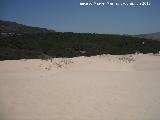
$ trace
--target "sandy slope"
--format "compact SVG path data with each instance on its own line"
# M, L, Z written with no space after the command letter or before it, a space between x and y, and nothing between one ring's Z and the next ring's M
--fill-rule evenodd
M33 60L26 60L4 61L0 61L0 120L160 120L160 56L148 55L131 55L123 56L101 55L103 56L88 57L81 57L70 59L55 59L51 61Z

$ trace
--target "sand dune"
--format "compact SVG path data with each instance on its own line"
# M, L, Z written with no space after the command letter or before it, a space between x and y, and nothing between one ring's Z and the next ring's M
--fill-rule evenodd
M105 55L90 57L61 58L45 61L47 60L14 60L0 61L0 120L160 120L160 56L149 54L145 55Z

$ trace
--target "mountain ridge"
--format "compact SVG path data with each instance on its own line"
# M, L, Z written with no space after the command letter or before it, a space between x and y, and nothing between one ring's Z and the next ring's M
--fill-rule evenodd
M27 25L20 24L16 22L7 21L1 20L0 21L0 33L14 33L23 34L38 33L42 33L55 32L55 30L50 30L46 28L34 27Z
M135 35L135 37L145 38L148 39L159 40L160 42L160 32L154 32L156 33L143 34Z

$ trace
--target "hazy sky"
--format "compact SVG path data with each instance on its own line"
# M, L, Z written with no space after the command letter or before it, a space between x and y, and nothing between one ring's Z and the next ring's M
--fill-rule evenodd
M0 19L3 20L13 21L24 24L34 26L45 27L51 29L55 29L56 31L69 32L90 32L103 33L126 34L136 34L145 33L160 32L160 0L150 0L151 6L123 6L111 6L107 5L103 6L80 6L80 2L90 2L87 0L0 0ZM128 1L129 2L137 2L148 1L146 0L107 0L113 2L119 2L119 3ZM95 0L100 2L105 0ZM90 1L94 1L94 0L90 0Z

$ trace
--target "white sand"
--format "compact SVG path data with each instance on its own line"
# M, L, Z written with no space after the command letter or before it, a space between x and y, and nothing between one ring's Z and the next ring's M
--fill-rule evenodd
M53 61L31 60L18 60L0 61L0 120L160 120L160 56L148 55L131 55L123 56L101 55L103 56L87 57L81 57L70 59L54 59Z

